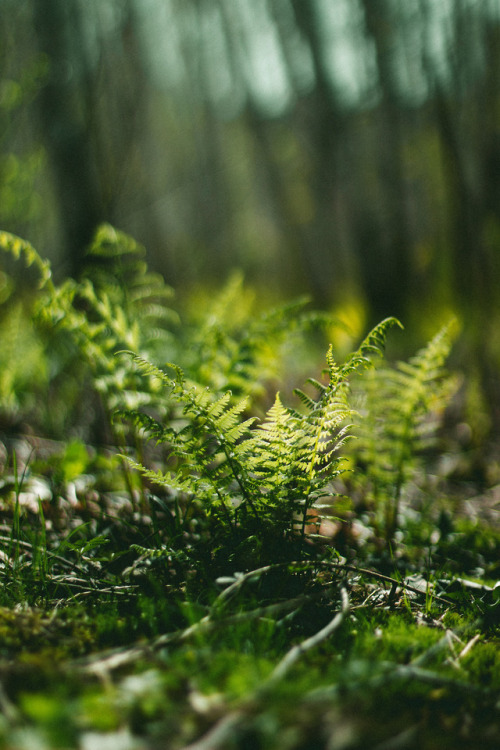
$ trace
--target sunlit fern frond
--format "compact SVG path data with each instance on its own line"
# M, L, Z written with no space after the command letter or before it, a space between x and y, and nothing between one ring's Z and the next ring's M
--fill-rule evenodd
M207 508L223 506L230 513L234 484L241 493L245 477L245 468L239 463L236 446L249 435L254 418L241 418L247 407L246 398L233 405L229 392L217 396L187 381L181 368L169 364L170 375L136 355L132 359L144 375L161 379L168 392L170 398L177 406L182 418L177 425L162 425L155 419L139 412L125 412L120 416L129 417L134 426L155 441L163 443L168 455L177 460L175 488L196 496L198 501ZM168 486L168 479L159 474L150 475L145 467L133 466L139 470L144 478Z
M407 362L398 362L395 367L379 367L365 374L358 384L359 391L362 395L361 415L356 428L357 439L352 443L352 452L359 469L355 474L358 484L363 487L369 501L380 511L382 505L385 516L386 535L392 536L396 524L400 498L404 486L414 475L419 462L419 455L433 444L440 417L456 386L456 380L447 375L445 365L453 341L455 325L452 321L441 328L428 344Z
M268 411L263 422L257 425L252 432L252 436L239 447L238 454L243 456L256 487L264 491L286 491L290 481L297 467L297 451L301 441L301 436L298 431L298 420L292 411L284 406L278 393L272 406Z
M341 369L344 377L355 371L364 368L370 368L373 363L373 356L379 356L383 355L387 337L389 330L395 326L401 328L403 327L399 320L393 317L388 317L375 326L365 338L355 352L346 360Z

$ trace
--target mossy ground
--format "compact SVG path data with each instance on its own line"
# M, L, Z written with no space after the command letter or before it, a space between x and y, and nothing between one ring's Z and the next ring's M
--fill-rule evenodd
M238 584L238 577L217 582L208 596L193 599L171 571L172 561L162 558L130 568L127 548L152 536L152 522L133 525L134 509L113 515L92 516L84 502L63 520L60 507L57 528L47 530L45 568L39 566L35 515L23 511L17 520L22 551L14 564L3 563L3 605L0 609L0 748L144 749L193 747L226 749L345 750L405 748L452 750L459 748L497 748L500 738L500 601L493 584L500 547L500 535L495 527L463 514L449 520L446 533L425 550L414 528L392 559L381 556L377 567L375 549L357 547L349 561L334 556L302 566L283 566ZM278 678L274 670L295 646L309 643L341 610L341 588L349 597L349 609L331 635L306 648ZM82 512L101 542L88 549L88 527L74 523ZM234 596L220 595L230 585L234 585ZM69 533L75 547L62 543ZM25 601L13 601L23 591Z
M274 644L269 631L277 626L249 628L221 627L215 635L194 637L191 642L151 652L146 638L110 654L99 651L98 637L90 643L91 620L86 628L79 622L82 612L67 612L61 626L53 616L53 636L60 630L61 642L48 644L36 640L20 650L15 617L9 622L16 633L10 656L2 655L2 734L4 747L32 747L36 737L36 747L107 747L110 741L117 747L182 747L211 731L215 725L222 729L219 741L206 747L301 748L423 747L427 748L496 747L500 729L498 703L500 644L493 631L456 614L452 630L441 620L419 623L409 612L396 610L367 613L354 610L335 637L304 656L284 679L270 686L269 677L285 648L281 633ZM21 637L30 642L30 635L42 618L39 612L22 618ZM85 659L75 654L75 643L84 632L90 652ZM67 640L71 617L75 642ZM224 721L234 716L234 723L224 732ZM2 639L8 640L10 631L4 622ZM459 656L478 635L469 653ZM446 638L449 642L436 648Z

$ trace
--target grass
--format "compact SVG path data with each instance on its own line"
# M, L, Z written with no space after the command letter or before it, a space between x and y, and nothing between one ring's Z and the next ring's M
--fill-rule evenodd
M51 463L31 456L29 465L13 458L12 472L4 471L4 500L2 548L0 616L0 747L9 748L222 748L262 748L348 750L367 748L495 748L500 737L498 693L500 686L500 599L492 578L500 548L500 532L466 516L449 519L446 535L426 549L416 529L391 559L376 556L369 543L357 547L355 560L332 554L298 564L278 563L246 574L230 571L202 593L194 569L182 580L179 571L183 563L164 556L150 559L130 555L131 544L150 546L163 527L161 503L152 518L138 518L134 508L109 491L97 496L98 476L79 483L79 491L66 479L66 495L35 503L30 490L49 481Z

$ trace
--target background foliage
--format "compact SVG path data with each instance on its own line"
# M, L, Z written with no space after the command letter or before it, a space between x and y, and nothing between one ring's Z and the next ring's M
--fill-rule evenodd
M483 420L472 427L476 441L499 426L497 315L499 118L498 105L500 5L498 0L421 0L412 4L399 0L236 0L112 0L84 2L80 0L1 0L0 219L3 228L26 237L64 273L78 274L97 225L105 219L147 246L152 268L178 289L198 282L219 282L236 267L250 280L284 294L311 293L316 305L343 310L357 334L387 315L397 315L421 344L434 331L433 321L451 308L464 325L462 354L471 374L470 388L488 404Z

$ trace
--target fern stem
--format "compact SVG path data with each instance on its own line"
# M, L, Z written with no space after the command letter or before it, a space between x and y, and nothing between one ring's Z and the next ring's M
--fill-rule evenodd
M260 523L261 519L249 494L243 482L240 474L236 469L234 462L224 439L220 435L214 424L214 434L218 443L222 448L225 457L229 466L231 472L243 496L243 501L247 503L251 509L256 519ZM227 508L223 500L223 506Z
M227 524L233 534L235 533L236 523L233 523L231 516L230 510L227 505L225 499L219 490L217 486L215 486L215 491L218 498L220 502L223 512L227 522Z

